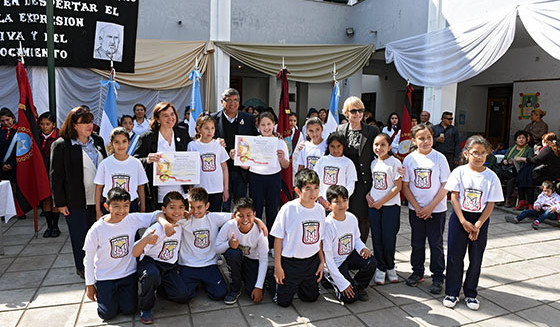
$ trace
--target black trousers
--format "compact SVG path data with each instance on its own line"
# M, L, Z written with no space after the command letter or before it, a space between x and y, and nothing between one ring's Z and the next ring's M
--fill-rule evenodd
M281 262L285 277L282 284L278 284L276 290L275 299L276 303L283 307L288 307L292 302L294 295L297 293L300 300L307 302L311 302L316 301L319 295L319 284L317 281L316 273L320 263L319 255L316 254L310 257L302 259L281 257Z

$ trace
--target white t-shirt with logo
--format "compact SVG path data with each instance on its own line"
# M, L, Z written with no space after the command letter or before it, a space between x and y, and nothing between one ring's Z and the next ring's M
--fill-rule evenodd
M282 250L282 256L289 258L297 258L301 259L311 257L317 253L320 249L320 242L324 236L325 224L325 212L323 207L315 202L314 208L307 208L300 204L300 199L296 199L286 203L280 210L270 232L270 235L278 238L283 239Z
M209 194L222 193L224 189L223 172L221 164L226 162L229 158L229 157L225 149L216 139L208 143L204 143L199 140L188 143L188 151L197 151L200 155L201 165L200 184L196 186L205 188Z
M327 148L326 140L324 140L316 146L312 141L306 141L304 146L300 152L298 159L298 166L301 165L305 168L314 169L314 167L320 158L324 156Z
M148 256L157 261L173 264L177 263L182 234L182 229L180 225L175 225L175 233L171 236L167 236L162 225L158 223L156 223L146 229L142 237L143 238L155 230L154 235L158 235L158 241L154 244L148 244L144 247L144 251L140 258L141 261L145 256ZM139 240L135 244L141 241Z
M270 166L251 166L249 169L250 172L255 173L261 175L272 175L280 172L282 169L278 158L272 162ZM287 162L289 159L289 155L288 148L286 142L282 139L276 138L278 142L277 145L277 150L283 150L284 154L284 158ZM279 158L275 152L274 157ZM257 137L263 137L262 135Z
M325 235L323 239L323 247L325 255L325 261L330 274L339 290L344 290L351 284L340 272L338 268L355 249L358 254L366 247L360 238L360 233L356 216L347 211L345 221L339 221L335 219L330 215L327 216L325 222Z
M131 194L131 202L139 197L137 190L139 185L148 184L148 179L146 173L140 161L134 157L130 156L124 161L117 160L112 154L99 164L95 178L94 183L98 185L104 185L102 196L107 197L108 192L111 188L118 187L122 188Z
M86 275L95 276L95 281L114 280L128 276L136 272L136 259L132 254L132 248L136 231L141 228L145 228L156 222L156 215L161 211L157 211L152 213L131 213L118 223L108 223L103 218L94 223L87 233L84 244L83 250L90 253L94 253L93 267L87 266L84 268L89 271ZM88 285L92 285L94 281L87 281ZM90 273L93 268L93 274Z
M355 183L358 179L356 169L352 161L348 158L344 156L339 157L335 157L329 154L320 158L314 168L318 175L320 180L320 195L326 200L326 191L330 185L340 185L345 186L350 197L354 191Z
M452 171L445 186L448 191L459 192L459 202L463 211L479 213L483 211L488 202L500 202L504 200L501 184L499 179L493 171L487 168L481 172L472 171L467 164L458 167Z
M402 165L400 161L393 156L389 156L387 159L383 160L376 158L371 164L372 177L373 179L370 195L375 201L378 201L391 191L395 184L395 181L402 177L399 173L398 170ZM400 195L398 192L395 196L383 204L383 206L400 205Z
M449 166L445 156L436 150L432 150L426 155L421 154L416 150L411 153L404 159L403 164L405 168L405 174L403 178L403 182L408 182L410 191L420 206L425 207L431 203L441 187L442 183L447 182L450 172ZM433 213L439 213L447 211L446 197L444 197L435 207ZM414 210L413 206L409 203L409 208Z
M232 218L232 213L217 213L211 212L200 218L181 219L178 223L183 228L182 237L179 254L179 264L184 266L195 267L203 267L217 264L217 255L215 251L215 244L219 229L225 223Z
M266 273L268 266L268 239L258 227L255 222L248 233L243 233L239 230L237 221L235 219L231 219L224 224L220 230L217 237L215 248L216 253L221 254L225 252L229 247L229 241L231 238L232 234L234 234L239 243L239 248L245 257L259 261L259 265L257 279L255 287L262 289L266 275Z

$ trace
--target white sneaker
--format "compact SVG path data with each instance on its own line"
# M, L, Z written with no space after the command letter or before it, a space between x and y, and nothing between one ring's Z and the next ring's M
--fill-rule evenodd
M446 307L450 308L454 308L457 303L458 303L459 299L458 297L447 295L443 300L443 305Z
M398 283L399 281L397 274L395 269L388 269L387 272L387 276L390 282L393 283Z
M467 307L472 310L476 310L475 311L479 309L479 302L476 298L468 297L464 299L465 300Z
M374 279L376 284L378 285L382 285L385 283L385 279L386 273L378 269L376 269L375 275Z

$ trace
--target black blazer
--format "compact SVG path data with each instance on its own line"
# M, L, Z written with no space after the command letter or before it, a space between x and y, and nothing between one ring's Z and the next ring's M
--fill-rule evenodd
M371 163L374 159L373 144L373 140L380 132L376 126L369 125L362 122L361 125L361 132L362 136L360 145L359 154L358 165L355 166L358 174L358 180L370 183L372 182ZM336 132L340 133L348 139L349 123L347 123L337 126ZM343 155L348 156L346 148Z
M147 164L147 158L149 153L158 153L158 144L159 130L154 131L150 130L139 137L138 142L138 146L133 156L141 161L145 169L149 182L148 190L152 198L152 203L156 209L157 207L157 198L158 200L157 186L153 186L153 164ZM178 126L173 128L174 134L176 151L187 151L188 144L191 140L187 129ZM188 191L188 187L183 184L183 189L186 194Z
M255 136L259 134L257 128L256 129L255 117L251 114L244 112L238 111L238 135L246 135ZM223 110L217 112L212 114L212 116L216 121L216 127L215 138L225 138L225 134L223 124L223 120L227 119Z
M84 209L87 207L83 177L83 157L81 145L72 145L70 139L59 138L52 144L50 158L51 165L50 170L50 180L53 198L55 207L60 207L67 206L69 210L76 209ZM107 156L103 140L100 136L93 134L91 136L94 141L94 145L105 159Z

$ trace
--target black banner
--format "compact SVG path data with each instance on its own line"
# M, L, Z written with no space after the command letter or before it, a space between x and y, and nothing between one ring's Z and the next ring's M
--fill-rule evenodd
M115 69L120 72L134 72L135 47L136 41L138 10L138 0L87 0L83 1L63 0L0 0L0 65L16 65L20 54L19 45L21 41L26 66L47 66L47 49L46 34L47 20L46 11L47 1L54 1L54 21L55 65L59 66L110 69L110 59L113 59Z

